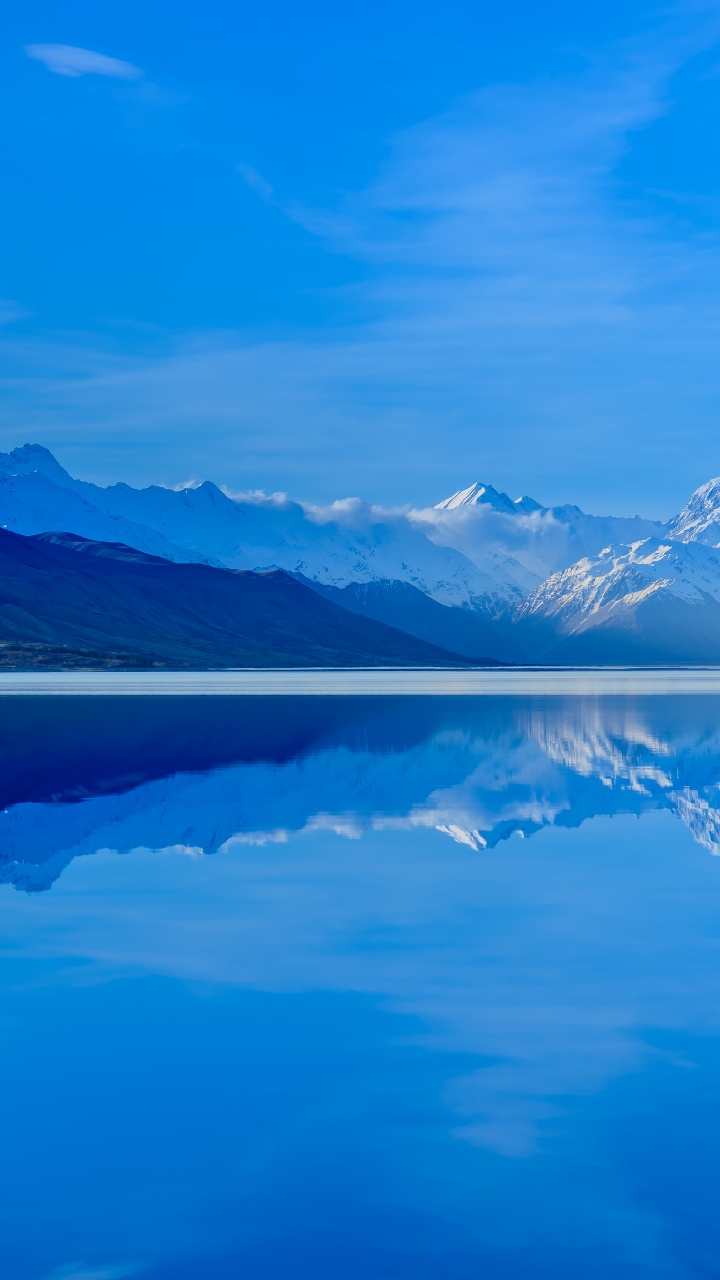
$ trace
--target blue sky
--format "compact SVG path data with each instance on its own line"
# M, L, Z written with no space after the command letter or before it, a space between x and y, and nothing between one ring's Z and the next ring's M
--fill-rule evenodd
M720 4L558 3L369 2L359 6L158 2L27 3L6 13L0 54L5 115L2 261L2 447L39 439L87 479L172 483L209 476L234 488L264 486L319 500L356 493L379 502L432 502L478 478L546 502L576 500L587 509L665 516L681 506L691 489L720 470Z

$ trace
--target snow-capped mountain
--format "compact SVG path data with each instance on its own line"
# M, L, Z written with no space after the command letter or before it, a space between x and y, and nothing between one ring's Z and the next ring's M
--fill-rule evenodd
M147 526L102 508L71 487L57 483L41 472L0 475L0 525L10 531L28 535L58 531L72 532L97 541L123 543L138 550L176 562L220 563L216 558L190 548L174 545L161 533Z
M624 517L589 515L573 504L547 508L530 496L513 499L489 485L478 482L442 501L432 508L413 511L410 518L438 544L456 547L477 564L486 563L488 559L510 557L525 570L525 579L515 569L515 575L529 593L551 574L567 568L585 556L595 556L608 545L633 542L648 537L667 535L666 526L638 516Z
M608 547L595 558L584 558L570 568L549 578L515 610L515 622L531 631L541 656L551 661L580 662L716 662L720 657L720 552L699 544L685 544L651 538L623 547Z
M456 510L460 508L476 506L481 503L489 505L495 510L515 514L519 512L527 513L544 509L541 504L527 496L511 499L505 492L499 492L491 485L476 482L467 488L458 491L435 505L435 510Z
M694 492L686 505L679 514L670 521L667 527L668 535L675 540L685 542L699 542L712 546L720 546L720 478L715 478L702 485Z
M699 487L679 514L666 525L640 517L593 516L570 504L548 508L529 495L515 499L485 483L473 483L430 508L380 509L353 498L320 508L281 495L252 492L233 496L210 482L177 490L155 486L139 490L123 483L104 487L74 479L42 445L25 445L0 456L0 526L28 535L61 530L104 542L121 542L166 559L245 569L282 568L320 586L346 592L345 606L396 626L401 616L407 632L442 646L468 630L457 611L478 616L485 630L469 638L475 655L479 643L488 657L524 661L601 662L720 661L719 565L711 547L720 546L720 479ZM411 587L443 608L442 615L422 607L407 589Z
M339 588L355 582L387 580L409 583L442 604L476 610L492 616L522 599L527 587L513 575L513 566L491 558L481 566L453 547L439 547L402 514L379 512L361 502L339 503L324 511L308 508L283 496L258 494L231 497L211 482L177 491L156 486L138 490L121 483L106 488L73 479L44 447L28 444L0 457L0 523L12 531L27 534L62 530L103 541L121 541L139 549L177 561L199 561L241 569L281 568Z

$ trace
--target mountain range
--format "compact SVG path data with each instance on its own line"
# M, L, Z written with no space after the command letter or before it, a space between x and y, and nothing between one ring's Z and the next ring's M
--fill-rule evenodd
M441 655L405 648L409 661L488 660L551 664L720 663L720 479L698 487L682 511L666 523L638 517L594 516L573 505L547 507L528 495L514 499L486 484L474 483L428 508L381 509L353 498L322 507L256 491L234 495L210 482L176 489L153 486L140 490L121 483L105 487L73 478L43 445L29 444L0 455L0 522L6 531L27 536L62 532L87 557L90 542L117 544L176 565L250 572L284 571L315 596L351 615L359 643L362 627L373 621L399 632L445 652ZM391 651L375 636L379 654Z
M70 534L52 533L25 536L0 529L0 666L49 667L131 667L192 669L212 667L261 667L444 666L457 664L457 656L373 619L356 617L281 570L230 570L197 563L175 563L123 545L84 540Z

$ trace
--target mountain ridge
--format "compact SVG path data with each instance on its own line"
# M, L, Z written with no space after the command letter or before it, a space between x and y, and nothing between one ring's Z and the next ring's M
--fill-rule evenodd
M137 490L123 483L103 487L73 478L44 446L27 444L0 456L0 521L8 530L31 535L68 527L80 538L131 546L174 563L256 571L281 569L356 616L372 619L442 648L467 645L470 657L529 662L720 662L720 631L716 619L720 568L711 553L720 542L720 479L701 484L677 516L664 523L635 516L590 516L572 503L548 508L529 496L516 498L478 481L429 508L379 509L354 498L319 508L282 496L250 492L233 497L210 481L176 490L156 485ZM662 574L648 568L662 560Z
M462 607L477 608L491 615L522 598L524 591L511 575L490 565L481 569L456 549L439 549L423 532L397 513L378 514L364 503L321 514L292 500L256 495L234 500L211 482L179 490L150 486L139 491L123 483L104 488L71 478L43 446L27 446L0 457L0 510L3 524L17 533L33 534L66 527L79 535L101 541L123 541L180 563L184 560L243 569L279 568L337 586L380 577L404 579L435 599Z
M54 665L86 666L129 665L186 669L214 667L465 666L465 659L369 618L359 618L307 588L283 570L239 571L198 564L177 564L124 545L93 542L57 531L29 537L0 529L0 665L22 666L22 654L33 665L47 665L43 655L49 648Z
M609 661L637 661L640 654L648 663L716 662L720 657L720 551L702 545L647 539L625 548L607 548L595 559L586 558L561 573L552 576L517 608L514 618L543 659L564 663Z

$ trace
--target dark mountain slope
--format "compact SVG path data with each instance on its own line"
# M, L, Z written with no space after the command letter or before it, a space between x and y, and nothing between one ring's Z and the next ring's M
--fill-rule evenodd
M297 575L299 580L319 594L354 613L402 630L422 640L464 655L476 662L487 664L525 661L525 655L513 635L511 626L493 621L463 608L447 606L436 601L412 585L398 580L380 580L349 584L342 588L313 581Z
M0 664L6 666L142 666L187 669L207 667L455 665L463 661L446 651L374 621L358 617L323 598L280 570L256 573L169 562L119 544L91 542L66 533L49 533L28 537L0 529Z
M720 660L720 603L708 595L699 601L681 601L665 598L658 593L639 603L605 611L606 617L583 619L571 633L564 633L554 620L523 618L516 624L527 647L534 649L539 663L562 666L625 665L716 665Z

